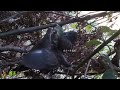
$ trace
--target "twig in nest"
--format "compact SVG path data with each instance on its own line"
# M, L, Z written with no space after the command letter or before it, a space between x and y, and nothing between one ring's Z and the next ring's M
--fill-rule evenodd
M91 58L88 62L84 75L84 78L86 78L87 72L90 65L91 60Z
M6 47L0 47L0 52L5 51L14 51L23 53L24 52L28 52L28 50L18 47L4 46Z

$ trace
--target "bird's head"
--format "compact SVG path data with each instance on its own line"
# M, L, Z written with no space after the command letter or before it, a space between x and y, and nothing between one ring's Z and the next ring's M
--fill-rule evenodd
M57 24L55 28L54 26L54 30L57 31L57 35L60 36L62 36L64 32L63 28L59 25Z

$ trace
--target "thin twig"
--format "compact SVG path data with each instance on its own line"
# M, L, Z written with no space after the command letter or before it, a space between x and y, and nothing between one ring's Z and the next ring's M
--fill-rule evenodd
M54 73L57 74L65 74L66 76L66 73L65 72L61 72L58 71ZM81 75L85 73L83 73L75 73L75 75L78 75L76 76ZM87 73L90 75L94 75L99 73ZM68 73L68 75L72 75L72 73Z
M84 74L84 78L86 78L87 72L90 65L91 59L90 59L88 63Z
M5 51L14 51L23 53L24 52L28 52L28 50L23 48L17 47L6 46L4 47L0 47L0 52Z
M18 17L25 13L30 12L32 11L22 11L20 12L18 14L18 12L15 14L7 18L0 21L0 23L7 22L11 19L17 18Z
M45 11L43 12L50 13L51 13L63 16L71 18L73 18L73 16L61 13L60 13L53 11Z

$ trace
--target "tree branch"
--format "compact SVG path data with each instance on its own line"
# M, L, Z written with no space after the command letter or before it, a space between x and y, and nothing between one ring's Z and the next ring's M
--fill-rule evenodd
M54 73L57 74L65 74L66 76L66 73L65 72L61 72L58 71ZM75 73L75 75L83 75L85 73ZM99 73L88 73L88 75L94 75ZM71 76L72 74L73 73L69 73L67 74Z
M61 13L60 13L53 11L43 11L47 13L52 13L58 15L64 16L69 18L73 18L73 16Z
M0 47L0 52L3 51L14 51L23 53L24 52L28 52L28 50L22 48L16 47L4 46L6 47Z
M105 46L115 38L120 34L120 30L119 30L114 34L107 40L103 43L96 49L95 49L93 53L88 56L85 60L84 59L82 63L81 61L75 69L74 69L73 73L72 78L74 78L74 75L78 69L84 65L85 63L89 61L89 59L90 59L97 53Z
M7 22L9 22L10 19L13 19L18 17L25 13L29 12L31 11L22 11L20 12L18 14L18 12L15 14L11 16L0 21L0 23Z
M57 24L61 25L62 26L66 24L77 22L84 22L86 19L86 21L92 19L96 17L102 17L108 15L110 13L117 13L114 11L110 12L103 12L98 14L90 15L86 16L81 18L82 17L75 18L65 21L57 23L50 23L52 24L38 26L27 28L23 29L19 29L11 30L7 32L0 33L0 37L4 37L10 35L16 35L26 33L30 33L34 31L38 31L42 29L45 29L49 27L55 27L56 25Z
M84 78L86 78L87 74L90 64L91 60L89 60L87 66L84 74Z

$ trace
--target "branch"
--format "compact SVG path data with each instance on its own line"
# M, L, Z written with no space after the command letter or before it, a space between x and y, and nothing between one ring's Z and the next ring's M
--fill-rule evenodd
M89 60L89 61L86 68L84 75L84 78L86 78L88 70L88 69L90 65L91 60Z
M38 31L42 29L45 29L49 27L55 27L56 25L57 24L61 25L62 26L66 24L77 22L84 22L86 19L86 21L92 19L96 17L102 17L108 15L110 13L117 13L114 11L110 12L103 12L98 14L90 15L86 16L81 18L81 17L74 18L69 20L57 23L50 23L52 24L38 26L28 28L22 29L18 29L7 31L9 32L0 33L0 37L4 37L10 35L16 35L26 33L30 33L34 31Z
M47 13L52 13L58 15L64 16L69 18L73 18L73 16L72 15L68 15L66 14L60 13L53 11L43 11Z
M65 74L66 76L66 73L65 72L61 72L58 71L54 73L57 74ZM85 73L75 73L75 75L83 75ZM94 75L99 73L88 73L88 75ZM72 73L68 73L68 75L72 75Z
M29 12L31 11L22 11L20 12L18 14L18 12L15 14L7 18L0 21L0 23L7 22L9 22L10 19L13 19L18 17L25 13Z
M14 51L23 53L24 52L28 52L28 50L22 48L16 47L4 46L6 47L0 47L0 52L3 51Z
M96 49L95 49L93 53L88 56L85 60L82 61L84 62L80 62L76 68L75 67L72 77L73 79L74 77L75 72L87 62L90 60L88 59L90 59L97 53L105 46L115 38L120 34L120 30L119 30L114 34L107 40L103 43Z

